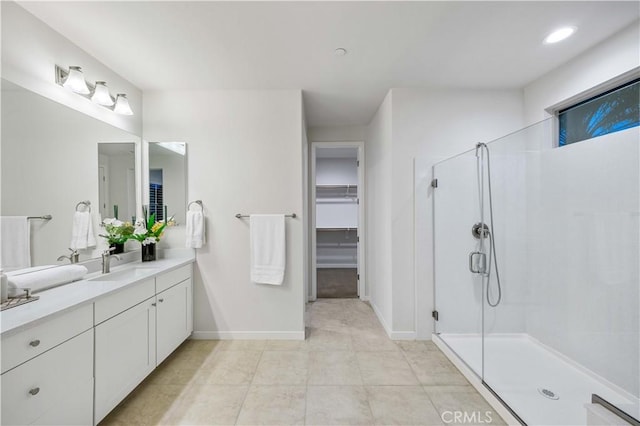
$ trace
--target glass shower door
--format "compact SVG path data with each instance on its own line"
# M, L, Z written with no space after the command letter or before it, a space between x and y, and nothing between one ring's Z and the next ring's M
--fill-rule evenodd
M478 376L482 376L482 283L480 277L469 272L469 254L477 249L478 243L473 237L471 231L472 225L478 221L479 200L475 166L476 162L475 151L470 151L456 157L437 163L433 168L433 175L437 182L437 188L433 190L434 236L434 258L435 306L437 310L436 333Z

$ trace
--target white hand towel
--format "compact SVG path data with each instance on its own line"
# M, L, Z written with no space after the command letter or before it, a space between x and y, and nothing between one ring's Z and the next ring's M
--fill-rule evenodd
M202 211L187 211L186 218L186 248L201 248L205 243L205 238L204 215Z
M26 216L2 216L0 220L0 266L3 270L8 271L31 267L30 244L30 227L29 222Z
M251 280L256 283L279 285L283 284L285 269L285 255L286 251L285 232L285 215L250 215L250 239L251 261Z
M87 211L82 212L76 211L73 216L72 233L70 248L75 249L84 249L96 246L96 242L91 217L91 213Z
M81 265L65 265L41 270L33 272L8 276L9 289L24 288L30 288L32 293L56 286L72 282L81 279L86 275L88 271L86 267Z

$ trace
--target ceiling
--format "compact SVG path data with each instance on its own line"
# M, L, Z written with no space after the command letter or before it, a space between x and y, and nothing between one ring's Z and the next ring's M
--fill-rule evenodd
M308 126L362 125L369 122L390 87L520 88L640 18L640 3L635 1L471 2L452 1L446 2L317 2L309 1L287 2L185 2L21 2L20 5L144 91L175 89L303 89ZM555 45L543 45L542 40L551 31L567 24L579 28L574 37ZM347 49L348 55L340 57L333 54L338 46Z

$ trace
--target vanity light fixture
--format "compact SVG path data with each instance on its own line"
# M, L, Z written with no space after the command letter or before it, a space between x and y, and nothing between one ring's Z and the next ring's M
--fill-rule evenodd
M113 106L115 102L111 96L105 82L103 81L96 81L95 86L94 92L91 98L92 101L100 105L105 106Z
M115 103L114 112L124 115L133 115L133 111L131 109L127 99L126 94L117 94Z
M82 96L116 113L124 115L133 115L133 112L128 102L126 95L121 93L116 96L115 100L111 95L105 81L96 81L94 85L87 83L79 66L70 66L68 71L57 65L55 67L55 80L58 85L65 87Z
M64 87L68 88L74 92L79 94L88 95L90 91L87 85L82 72L81 67L77 66L70 66L69 71L63 83Z

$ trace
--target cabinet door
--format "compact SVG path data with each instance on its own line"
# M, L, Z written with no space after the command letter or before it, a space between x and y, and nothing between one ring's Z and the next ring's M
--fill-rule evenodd
M159 364L185 340L190 334L192 330L191 311L191 279L188 279L158 294L157 296L157 364Z
M151 298L119 314L95 327L95 424L101 420L143 380L156 367L156 317L155 298Z
M2 412L1 425L88 425L92 423L93 417L93 328L13 369L8 371L1 376L2 390Z

